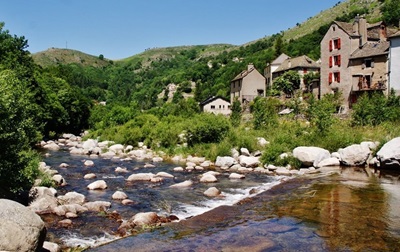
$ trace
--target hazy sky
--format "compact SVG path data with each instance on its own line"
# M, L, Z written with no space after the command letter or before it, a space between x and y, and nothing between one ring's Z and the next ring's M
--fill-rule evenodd
M288 29L303 21L336 4L338 0L240 0L105 0L0 0L0 22L5 22L5 29L18 36L24 36L28 41L29 46L28 50L33 53L45 50L52 47L74 49L97 56L102 54L109 59L119 59L128 57L141 52L148 48L187 45L196 45L220 43L239 45Z

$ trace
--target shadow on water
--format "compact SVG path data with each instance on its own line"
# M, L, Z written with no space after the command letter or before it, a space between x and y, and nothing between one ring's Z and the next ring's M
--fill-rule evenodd
M276 186L270 190L248 199L244 200L233 206L222 206L201 215L176 223L172 223L157 229L134 236L122 239L88 251L400 251L400 192L399 173L381 171L378 176L368 169L354 168L341 169L334 175L309 178L294 179Z

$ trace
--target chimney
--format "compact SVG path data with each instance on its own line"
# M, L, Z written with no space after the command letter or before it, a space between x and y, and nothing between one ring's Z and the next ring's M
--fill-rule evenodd
M253 63L249 63L248 65L248 69L247 70L249 71L254 68L254 64Z
M380 26L380 41L387 41L387 33L386 26L383 22Z
M353 26L353 32L355 35L359 35L359 21L360 17L358 13L357 15L354 19Z
M360 17L358 24L359 24L359 28L360 42L360 47L366 43L367 41L367 23L365 17Z

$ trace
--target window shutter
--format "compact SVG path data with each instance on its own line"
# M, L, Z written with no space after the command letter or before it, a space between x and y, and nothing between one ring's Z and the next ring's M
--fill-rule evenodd
M365 62L364 62L361 67L362 67L363 70L366 66Z
M338 38L337 46L338 48L336 49L341 49L341 40L342 39Z
M337 75L337 82L340 83L340 72L338 72Z
M330 56L329 59L329 66L331 69L332 65L332 56Z
M332 40L329 40L329 51L332 51Z
M337 61L338 66L341 66L341 55L338 55L338 63Z
M332 73L330 71L329 76L329 84L333 83L332 82Z
M374 68L374 61L371 61L371 68Z

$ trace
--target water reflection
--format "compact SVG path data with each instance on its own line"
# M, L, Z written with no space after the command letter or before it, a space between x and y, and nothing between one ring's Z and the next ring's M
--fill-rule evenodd
M400 245L398 240L399 236L398 214L399 212L398 194L399 185L394 186L386 184L370 172L363 169L351 168L347 168L339 175L327 178L321 181L314 181L312 186L307 191L299 192L304 194L302 198L300 193L297 198L284 202L285 206L281 206L276 209L279 215L293 216L311 223L317 223L318 227L315 231L316 234L325 240L329 250L335 250L363 251L367 250L376 251L390 251L394 249L400 249ZM386 189L389 187L392 191Z
M367 169L353 168L346 168L331 176L321 176L309 179L294 180L278 186L273 189L234 206L222 207L178 224L170 224L157 231L127 238L92 251L130 251L134 250L159 251L161 247L163 251L400 251L400 185L398 180L391 177L379 176Z

